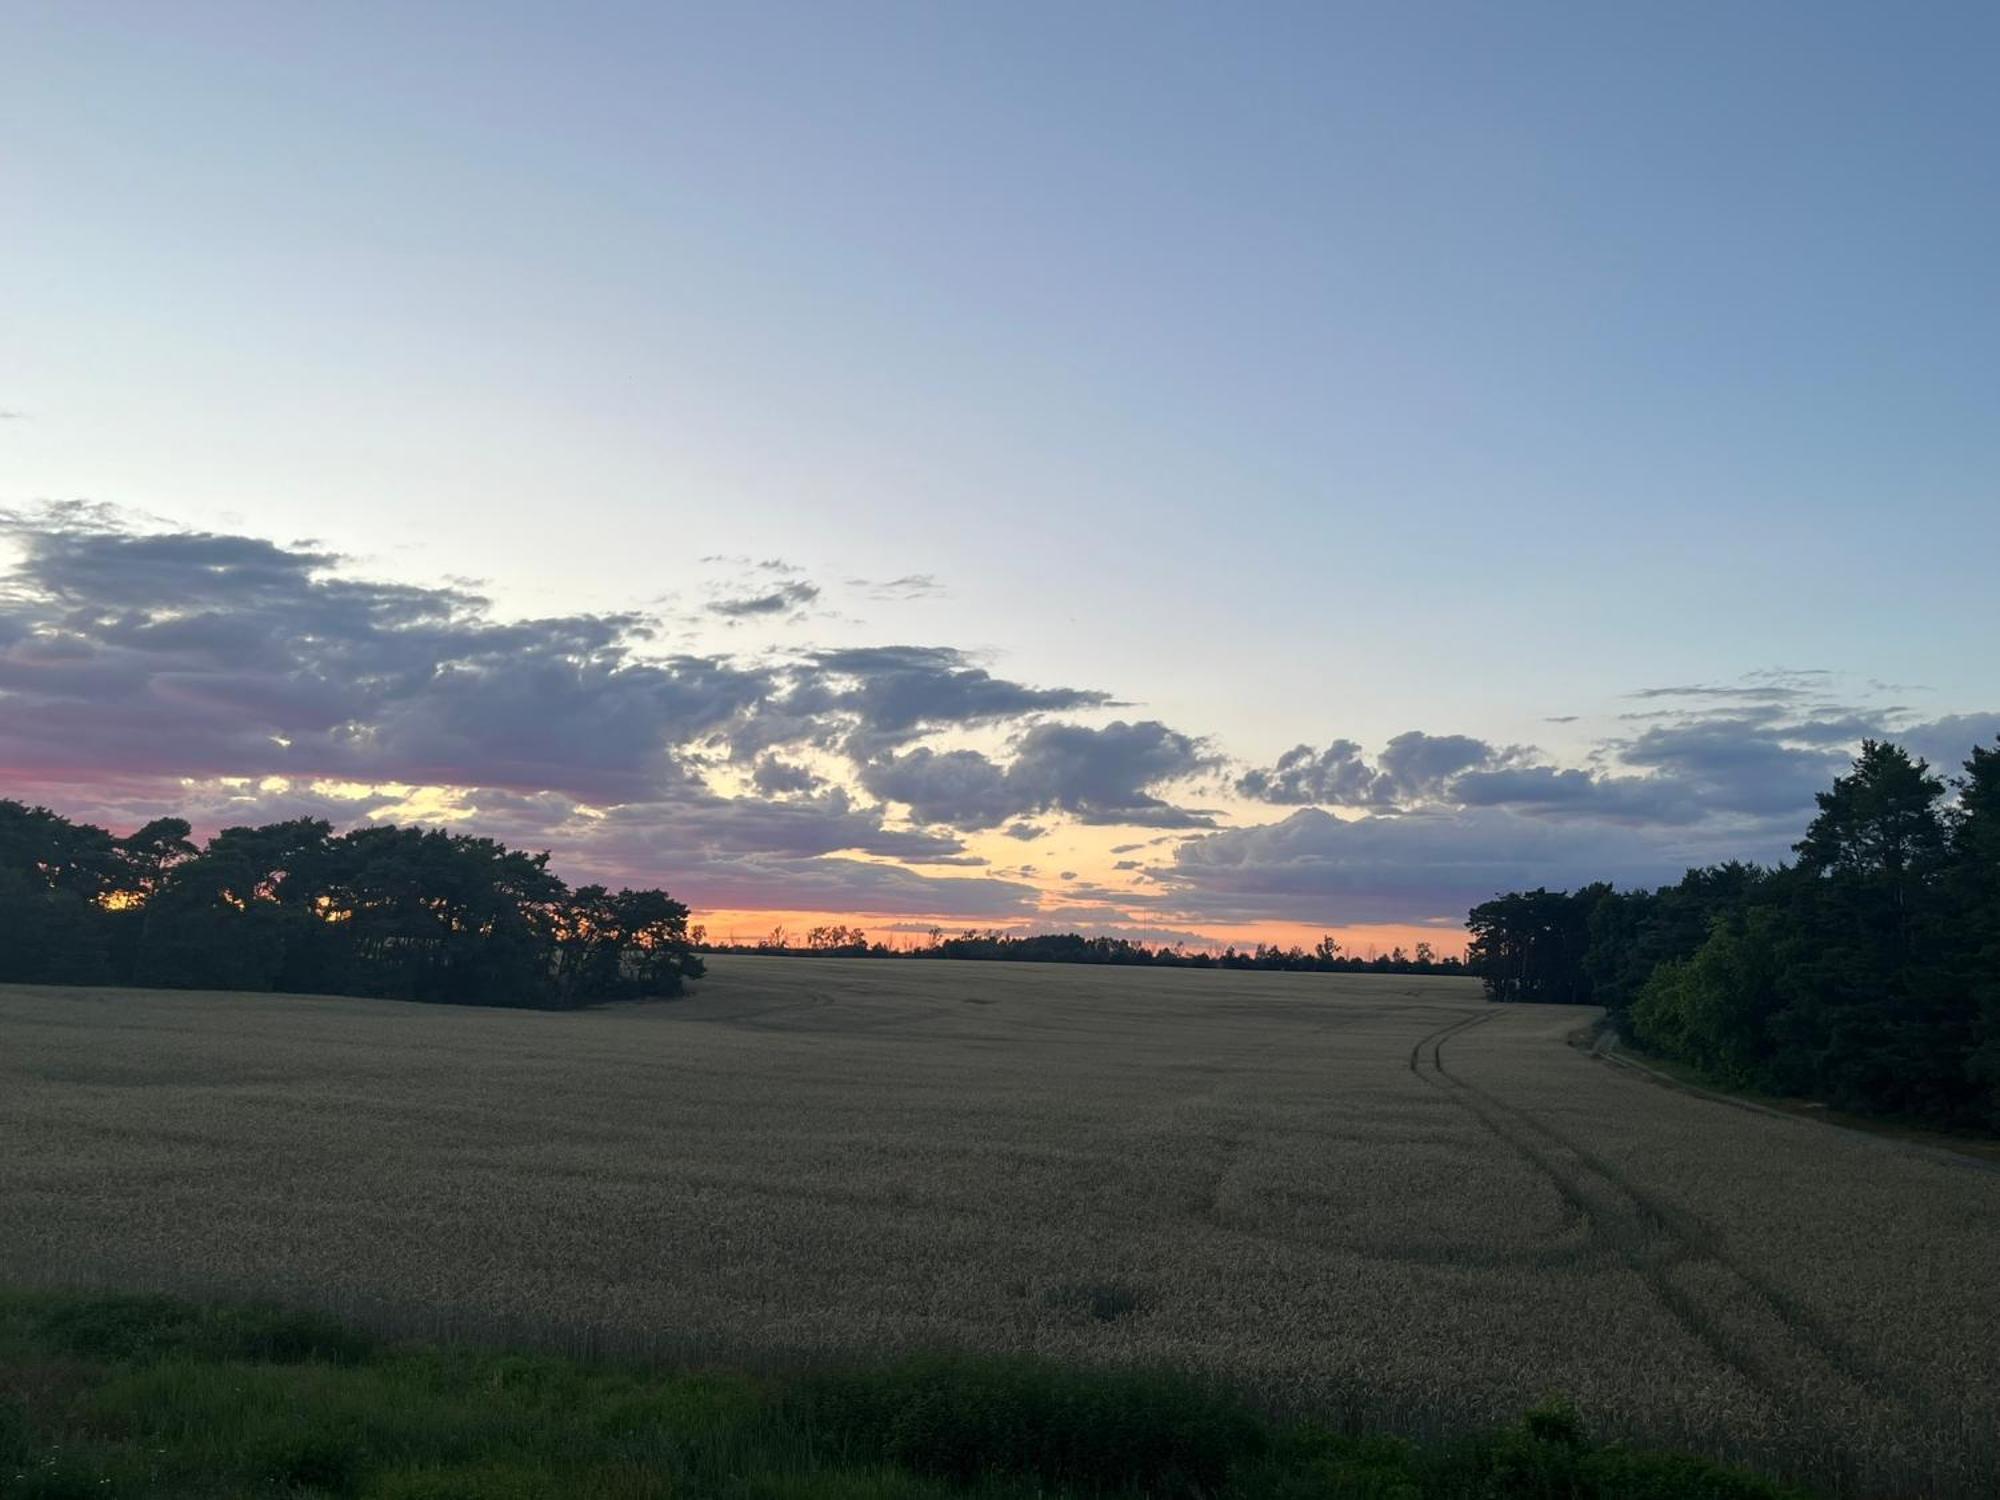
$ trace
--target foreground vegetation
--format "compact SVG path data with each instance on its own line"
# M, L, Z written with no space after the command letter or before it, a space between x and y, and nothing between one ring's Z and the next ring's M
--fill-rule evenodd
M1849 774L1818 796L1819 812L1796 847L1797 864L1769 870L1739 863L1689 871L1679 884L1649 893L1593 884L1573 892L1517 892L1473 909L1471 961L1494 999L1599 1004L1638 1045L1727 1085L1825 1101L1843 1110L1900 1116L1953 1128L2000 1131L2000 748L1976 748L1952 787L1896 745L1869 741Z
M620 997L669 995L702 970L688 943L687 908L660 890L571 889L547 867L548 854L529 855L484 838L382 824L335 836L325 820L305 818L257 827L229 827L197 849L182 818L159 818L124 837L13 801L0 800L0 981L340 994L468 1004L566 1007Z
M84 1496L349 1496L399 1500L525 1500L530 1497L906 1500L1119 1494L1285 1500L1340 1496L1386 1500L1778 1500L1794 1492L1743 1471L1590 1441L1570 1407L1547 1402L1507 1429L1432 1445L1344 1431L1337 1423L1271 1419L1221 1387L1168 1373L1086 1371L1035 1360L935 1356L786 1373L671 1370L435 1345L385 1345L334 1321L264 1307L195 1305L167 1298L15 1292L0 1294L0 1491L21 1500Z

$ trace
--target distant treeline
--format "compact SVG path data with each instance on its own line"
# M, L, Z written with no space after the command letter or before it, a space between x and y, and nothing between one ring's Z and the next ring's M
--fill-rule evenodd
M1534 891L1505 895L1470 912L1471 963L1494 999L1601 1004L1640 1046L1736 1085L1823 1100L1845 1109L1913 1116L1954 1126L2000 1128L2000 749L1977 748L1951 786L1894 744L1870 741L1847 774L1818 796L1819 812L1795 849L1797 863L1768 869L1737 862L1688 872L1678 884L1647 893L1596 884L1571 892Z
M565 1007L614 998L674 994L703 968L688 944L687 909L660 890L571 889L546 868L548 856L511 850L493 840L433 830L378 825L336 836L328 822L312 819L226 829L198 849L183 819L161 818L123 838L43 809L0 799L0 981L331 993L443 1002Z
M1400 945L1386 954L1367 958L1342 952L1338 941L1326 935L1312 948L1261 944L1241 950L1231 946L1218 953L1178 945L1153 947L1124 938L1063 933L1013 935L997 930L968 930L951 936L933 928L928 945L900 948L869 940L862 929L839 925L814 928L794 939L782 927L751 944L714 944L696 941L701 952L740 952L771 956L797 956L944 959L1282 971L1462 975L1468 971L1458 956L1439 957L1429 943L1419 942L1407 953Z

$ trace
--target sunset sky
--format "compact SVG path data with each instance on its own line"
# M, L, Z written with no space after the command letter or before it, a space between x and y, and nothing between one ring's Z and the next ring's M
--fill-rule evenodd
M204 830L300 813L447 824L552 852L563 875L667 885L720 937L838 917L885 936L941 925L1126 932L1150 940L1457 944L1466 906L1507 887L1669 880L1690 862L1782 856L1862 736L1892 734L1948 768L2000 731L2000 89L2000 10L1983 5L373 5L72 4L0 11L0 792L119 827L180 810Z

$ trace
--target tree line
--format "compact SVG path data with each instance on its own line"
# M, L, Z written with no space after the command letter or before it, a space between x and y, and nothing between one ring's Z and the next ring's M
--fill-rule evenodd
M816 927L795 938L782 926L751 944L711 944L697 927L696 946L702 952L746 952L769 956L798 956L941 959L1282 971L1462 975L1468 971L1457 955L1440 956L1430 943L1419 941L1408 951L1399 945L1387 954L1365 957L1343 952L1340 943L1328 934L1311 948L1259 943L1241 950L1232 945L1219 952L1190 948L1185 943L1153 946L1118 936L1088 937L1078 933L1012 934L996 929L968 929L952 936L934 927L927 945L899 948L869 940L864 930L844 925Z
M1607 885L1510 893L1471 910L1469 959L1494 1000L1597 1004L1643 1049L1691 1064L1727 1084L1822 1100L1842 1109L1910 1116L1955 1127L2000 1129L2000 748L1978 747L1950 783L1898 745L1869 740L1847 774L1817 796L1818 812L1795 849L1796 861L1772 869L1738 862L1688 871L1679 883L1653 891L1618 891Z
M123 837L20 802L0 800L0 981L329 993L441 1002L566 1007L608 999L674 994L703 968L688 942L687 908L658 889L571 888L547 868L548 855L514 851L493 840L433 829L375 826L335 835L329 822L310 818L224 830L197 848L183 819L162 817Z

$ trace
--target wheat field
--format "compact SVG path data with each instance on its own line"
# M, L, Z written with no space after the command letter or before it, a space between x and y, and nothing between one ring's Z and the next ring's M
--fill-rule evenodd
M727 957L686 1000L570 1013L454 1009L336 998L0 987L0 1278L279 1297L404 1328L698 1358L786 1360L910 1346L1030 1350L1065 1358L1198 1367L1244 1383L1269 1400L1426 1433L1512 1415L1546 1394L1568 1394L1597 1428L1762 1462L1837 1492L1984 1495L2000 1462L2000 1175L1975 1164L1806 1121L1759 1115L1661 1087L1565 1043L1589 1012L1486 1005L1468 979Z

